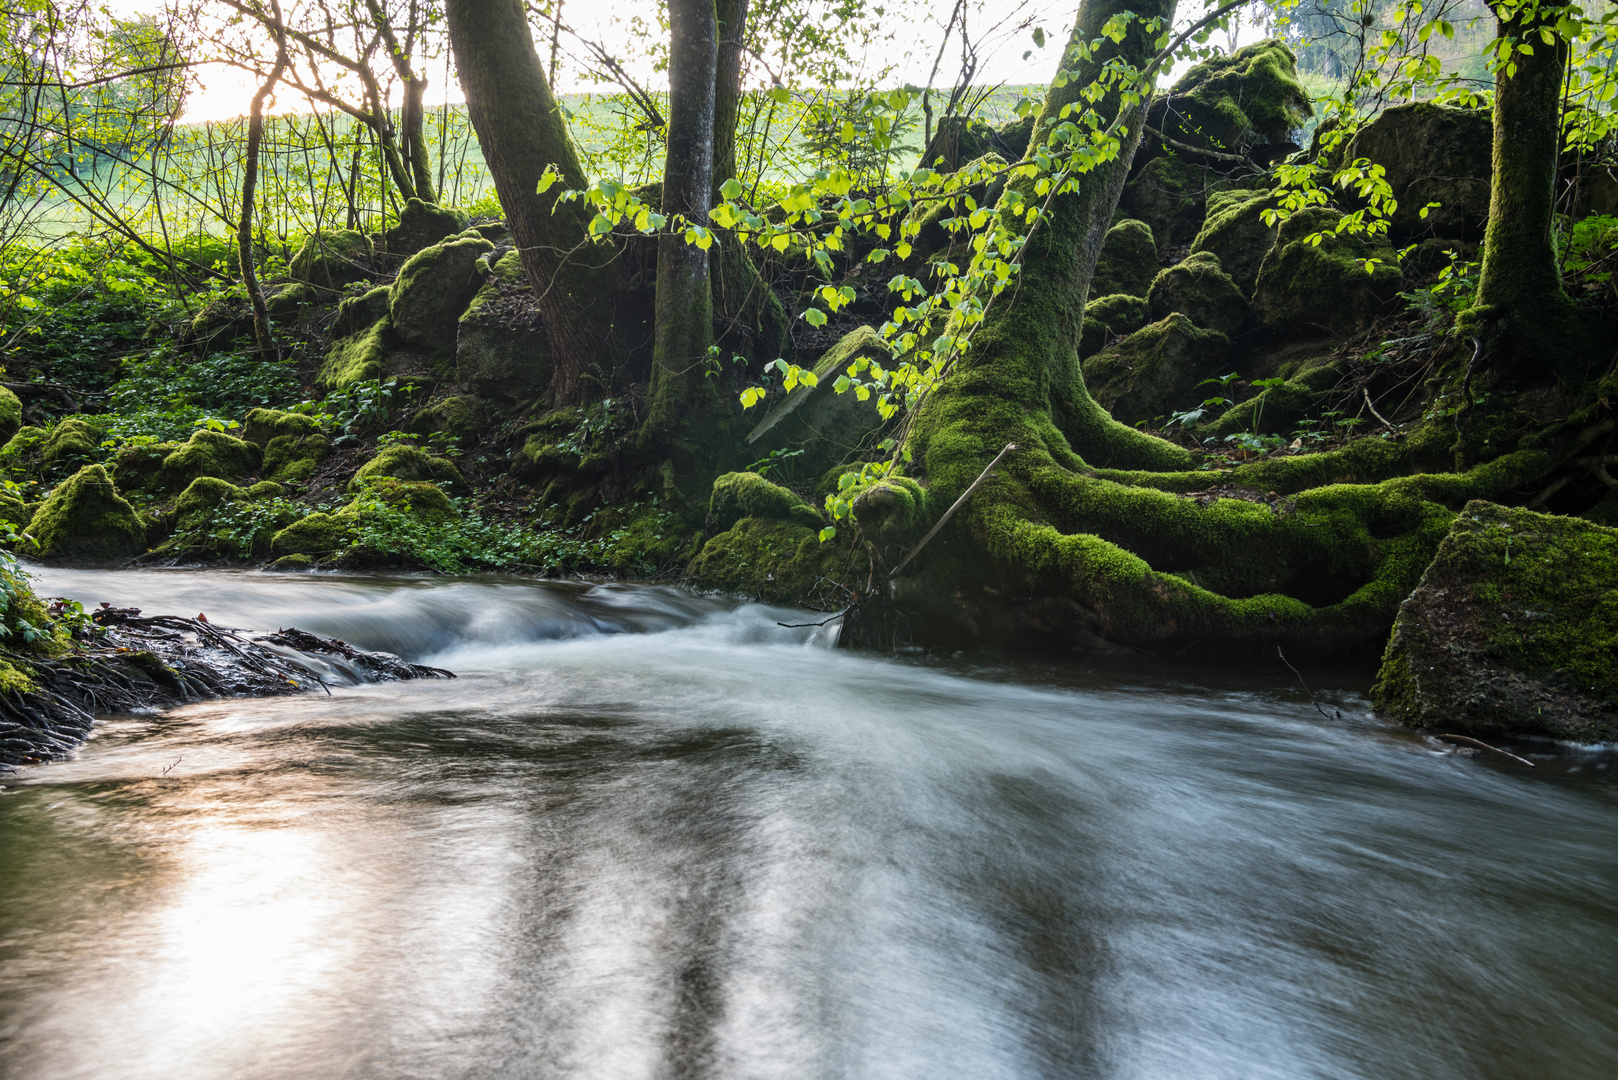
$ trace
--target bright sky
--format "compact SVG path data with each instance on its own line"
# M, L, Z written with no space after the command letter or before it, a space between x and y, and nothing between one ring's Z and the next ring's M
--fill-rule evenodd
M1077 0L978 0L978 9L968 15L968 29L979 43L980 67L975 80L979 85L1044 83L1049 78L1077 8ZM868 61L872 70L886 61L896 65L893 83L925 84L933 64L945 21L949 18L954 0L888 0L884 28L893 34ZM222 65L210 65L199 72L201 87L191 95L184 118L191 122L242 116L257 86L248 74ZM626 38L619 25L634 15L655 23L658 0L574 0L564 4L563 17L581 34L611 47ZM443 59L421 63L429 82L427 104L437 105L446 99ZM939 67L937 85L952 84L960 62L959 35L952 38ZM577 67L564 62L558 81L562 93L603 88L583 77ZM162 0L114 0L113 10L125 16L159 10ZM621 57L639 82L655 88L661 81L647 63ZM273 111L293 111L309 107L303 100L284 93L270 105ZM1036 47L1026 23L1042 27L1047 35L1044 48ZM463 100L458 86L450 86L446 97L453 103ZM1240 43L1256 39L1259 34L1243 26Z

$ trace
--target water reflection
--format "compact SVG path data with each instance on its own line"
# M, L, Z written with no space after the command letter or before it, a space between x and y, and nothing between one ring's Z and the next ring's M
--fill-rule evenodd
M1546 756L1536 773L1450 755L1362 720L1325 725L1281 678L1273 689L1090 676L1068 679L842 655L774 625L780 613L664 591L487 583L97 574L68 584L155 609L213 588L211 619L316 629L326 589L351 628L424 642L415 658L456 668L461 680L340 688L333 697L220 702L108 722L79 758L10 778L0 802L0 1061L17 1077L1595 1077L1618 1073L1618 792L1605 754Z

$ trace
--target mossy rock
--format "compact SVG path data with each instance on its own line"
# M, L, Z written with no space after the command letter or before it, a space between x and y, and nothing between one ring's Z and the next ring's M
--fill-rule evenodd
M971 234L960 227L946 227L946 223L961 217L964 211L945 200L931 200L916 205L907 215L907 224L915 226L916 231L911 242L913 251L906 264L919 265L949 250L953 245L966 243ZM1004 190L1004 177L999 177L991 182L979 182L967 186L961 194L970 197L981 206L992 205ZM962 169L994 171L1004 168L1008 162L999 153L989 152L963 161Z
M99 445L103 437L103 431L76 417L67 417L51 428L44 442L41 458L46 467L57 468L77 467L101 456Z
M225 479L241 478L256 472L262 463L263 452L257 445L224 433L210 430L199 430L163 460L161 478L165 490L179 490L201 476Z
M1288 435L1298 430L1299 422L1320 410L1325 395L1339 384L1343 375L1337 365L1328 363L1313 367L1294 376L1279 386L1267 387L1253 397L1236 405L1212 422L1196 427L1198 437L1208 436L1221 437L1240 432Z
M289 266L289 277L294 281L330 291L336 291L349 282L358 280L366 275L368 262L373 254L371 241L366 235L351 229L322 230L310 235L295 254Z
M853 502L853 515L861 534L884 566L890 568L896 567L920 539L934 518L926 491L915 480L905 477L896 477L882 481L864 490Z
M484 427L486 420L485 410L481 399L473 395L453 395L433 403L412 418L410 426L412 431L423 434L441 432L457 438L474 438Z
M715 482L710 497L709 520L714 528L722 531L728 529L742 518L753 518L790 520L818 530L826 524L822 516L792 491L751 472L734 472L720 476Z
M20 430L22 426L23 410L22 403L15 393L0 386L0 443L9 442Z
M526 280L517 252L510 252L500 258L489 271L501 282L482 285L460 318L454 345L458 383L481 397L514 402L531 401L543 395L550 383L552 368L549 342L538 319L531 294L513 292L512 287Z
M9 492L0 491L0 521L11 525L19 531L24 530L32 519L35 509L30 507L24 500Z
M280 435L271 439L265 449L262 465L263 475L269 480L284 483L305 483L332 452L332 441L323 434L315 433L306 435Z
M687 580L697 588L713 590L767 602L826 609L842 606L844 593L833 584L840 580L848 553L847 542L820 543L818 530L791 520L746 518L707 541L687 569Z
M162 474L164 460L185 444L173 441L144 446L127 446L118 451L112 465L112 476L117 487L122 492L134 492L152 489Z
M386 477L407 481L426 481L444 485L455 485L463 490L466 482L455 465L446 458L434 456L419 447L397 444L386 447L357 471L349 486L350 490L358 491L369 482Z
M339 302L331 330L333 341L363 333L388 316L391 286L382 285L371 289L359 295L346 297Z
M146 550L146 527L132 506L118 494L111 478L101 465L91 465L83 468L54 489L32 518L27 530L37 544L37 553L42 559L94 562L123 561Z
M1295 56L1280 39L1271 38L1195 64L1168 91L1155 95L1148 109L1147 126L1185 145L1222 153L1271 158L1279 149L1292 150L1291 136L1313 112L1309 93L1297 77ZM1141 148L1147 152L1161 152L1162 143L1148 134Z
M176 525L181 528L195 527L210 511L227 502L245 501L245 492L243 488L217 477L200 477L190 483L175 501L172 511Z
M1217 256L1222 268L1246 296L1252 296L1263 260L1273 246L1279 230L1279 224L1269 225L1264 222L1263 213L1274 206L1274 200L1266 192L1232 190L1213 193L1208 197L1206 218L1190 249L1191 254L1209 252Z
M383 318L365 330L334 342L327 354L317 379L318 384L328 390L342 389L357 383L381 378L395 339L390 318Z
M1091 280L1090 295L1097 297L1120 294L1144 297L1161 269L1151 227L1143 221L1125 219L1115 224L1108 230Z
M241 439L265 447L273 439L279 436L290 435L300 436L321 433L321 426L315 419L303 414L263 408L255 408L248 413L242 428Z
M355 523L352 517L316 512L301 519L274 534L271 543L272 553L278 556L301 555L323 558L339 554L346 548Z
M1188 407L1207 395L1195 389L1202 380L1219 375L1231 348L1228 336L1217 331L1198 328L1186 315L1176 313L1146 327L1083 362L1083 375L1092 397L1117 420L1126 424L1148 422Z
M410 198L401 211L398 224L385 232L386 251L395 256L411 256L447 237L459 234L468 227L469 219L462 211L425 202L418 198Z
M1491 196L1493 137L1492 115L1488 110L1466 109L1420 102L1390 107L1356 133L1348 145L1346 159L1366 158L1382 168L1398 204L1390 220L1390 232L1395 242L1404 243L1422 236L1477 242L1483 238Z
M1159 250L1164 251L1190 242L1200 230L1204 221L1209 193L1229 187L1218 173L1206 167L1171 155L1153 158L1137 170L1125 186L1118 210L1128 218L1143 221L1149 226Z
M1176 312L1185 315L1200 327L1233 336L1247 325L1251 317L1250 309L1242 291L1222 269L1219 258L1211 252L1204 251L1190 256L1176 265L1163 270L1152 283L1147 299L1147 318L1156 322Z
M391 320L395 331L406 343L431 351L445 351L454 349L460 319L484 282L477 266L480 257L493 250L493 244L476 235L458 238L422 249L407 260L393 283L390 299Z
M318 303L320 299L318 292L311 286L297 281L281 285L265 295L266 312L274 318L284 318L294 315L305 306Z
M286 555L275 560L265 568L272 571L291 572L313 570L316 566L316 560L307 554L298 554Z
M1618 740L1618 589L1618 531L1581 520L1473 501L1462 510L1415 591L1402 603L1371 698L1378 713L1415 727L1442 727L1447 731L1486 737L1501 732L1531 733L1584 743Z
M1017 160L1026 155L1029 147L1036 118L1035 113L1031 112L1025 116L1005 122L996 129L1003 150L1010 160Z
M1125 294L1116 294L1101 297L1088 303L1085 308L1080 343L1080 355L1087 358L1102 350L1116 338L1125 337L1144 327L1148 323L1146 301L1143 297Z
M1281 225L1276 243L1261 265L1253 305L1256 313L1266 325L1278 327L1313 327L1346 336L1368 328L1378 316L1388 313L1404 282L1395 253L1390 248L1376 247L1358 237L1331 231L1341 215L1336 211L1316 206L1294 215ZM1369 274L1359 260L1370 258L1381 260ZM1315 233L1323 236L1317 245L1308 241Z
M934 133L934 138L928 149L933 159L923 163L931 167L937 167L945 171L954 171L962 165L991 153L1000 153L1002 149L998 135L993 127L975 118L956 115L940 118ZM942 165L935 164L938 159L942 159Z
M37 456L49 436L49 432L46 428L26 424L11 436L0 449L0 463L4 463L6 467L13 468L24 462Z
M877 411L875 398L861 402L853 391L837 394L835 382L857 359L868 358L889 366L893 356L892 348L872 327L861 327L844 336L814 364L817 386L799 386L772 407L746 439L761 458L767 450L801 451L800 455L785 462L785 470L793 476L813 477L861 452L868 451L890 426Z
M363 512L368 500L379 501L391 509L403 512L425 523L442 524L458 520L461 516L444 492L433 482L404 480L384 476L370 479L359 496L337 513L349 517Z

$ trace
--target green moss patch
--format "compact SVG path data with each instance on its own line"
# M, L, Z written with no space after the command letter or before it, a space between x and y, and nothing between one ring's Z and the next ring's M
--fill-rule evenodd
M706 542L687 570L687 577L694 586L767 602L829 610L845 605L847 593L838 587L848 556L845 544L820 542L816 530L790 520L746 518Z
M356 383L381 378L394 340L391 321L385 317L364 330L334 342L327 354L317 379L318 383L327 390L339 390Z
M797 521L806 527L818 529L825 524L821 516L801 498L789 490L751 472L735 472L720 476L714 483L710 500L709 519L715 529L725 530L744 517Z
M132 506L118 495L111 478L101 465L91 465L83 468L54 489L34 516L27 530L37 545L36 552L43 559L107 562L121 561L145 551L145 527Z
M432 455L418 447L406 445L391 445L381 450L374 458L359 469L350 484L350 490L359 490L369 483L384 478L408 481L424 481L445 485L454 485L464 490L465 482L458 469L448 459Z

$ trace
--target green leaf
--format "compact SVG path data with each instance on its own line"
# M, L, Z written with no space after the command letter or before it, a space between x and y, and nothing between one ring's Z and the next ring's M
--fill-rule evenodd
M734 178L726 180L719 191L725 200L734 200L740 197L744 190L743 186Z
M835 526L827 526L819 531L818 537L821 544L827 542L836 537L837 530Z
M820 327L826 324L827 320L827 316L822 312L815 308L808 308L803 315L804 320L814 327Z
M1045 30L1041 27L1035 27L1032 33L1032 37L1036 47L1043 48L1046 42Z

